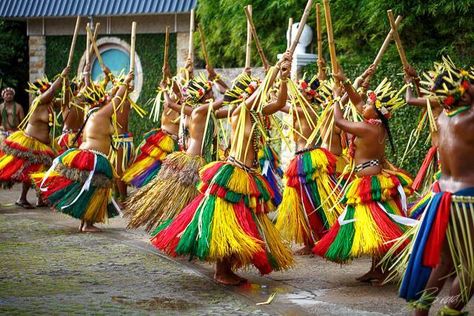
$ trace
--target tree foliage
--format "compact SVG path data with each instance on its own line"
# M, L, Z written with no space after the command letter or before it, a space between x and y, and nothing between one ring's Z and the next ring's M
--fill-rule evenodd
M28 43L26 35L26 26L23 22L0 20L0 78L1 84L0 88L7 86L15 88L17 92L16 100L23 104L27 104L27 95L24 90L28 79Z
M346 58L356 63L368 56L374 57L377 51L390 28L386 11L391 8L396 16L400 14L404 17L400 27L400 33L410 61L434 60L445 54L454 55L460 58L471 58L474 54L474 24L470 21L474 15L474 1L470 0L453 1L449 0L331 0L330 0L334 33L338 55L342 59ZM245 58L246 20L243 7L248 4L252 4L254 21L265 52L270 61L276 61L276 55L286 49L286 30L289 17L293 17L294 21L298 21L306 4L306 0L199 0L197 9L198 19L206 30L207 42L213 64L217 66L226 67L243 66ZM315 29L315 10L313 9L307 23ZM390 50L387 57L393 60L398 58L396 50ZM322 9L323 38L326 38L325 29L324 14ZM253 57L253 62L259 63L256 52Z

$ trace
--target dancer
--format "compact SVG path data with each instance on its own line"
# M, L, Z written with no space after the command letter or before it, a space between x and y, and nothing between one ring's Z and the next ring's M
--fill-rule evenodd
M127 204L125 214L131 218L127 228L136 228L147 225L145 230L149 231L154 229L165 221L172 219L199 194L196 185L199 179L199 169L207 162L213 161L215 148L213 148L216 128L215 118L227 117L227 111L218 111L224 104L223 99L213 101L212 83L199 76L190 81L187 88L188 98L183 107L173 101L166 90L166 85L162 83L165 100L165 111L170 109L179 112L183 111L190 118L189 125L189 139L187 151L179 151L172 153L166 157L156 178L133 194Z
M180 113L166 109L161 116L161 127L152 130L145 134L143 142L140 144L137 155L134 161L124 173L122 179L126 184L130 184L138 188L141 188L155 178L159 171L163 160L167 155L179 149L178 144L178 138L180 118ZM177 85L173 80L172 87Z
M52 84L46 79L41 79L29 84L30 88L30 92L36 94L29 111L23 122L19 126L20 130L15 132L5 139L0 148L0 181L3 187L11 187L15 182L22 183L22 189L20 197L15 204L24 208L29 209L34 207L27 201L27 194L31 184L30 174L47 170L55 157L55 153L51 147L50 130L55 124L55 115L54 111L55 101L55 93L61 86L63 79L68 75L70 68L66 67L61 74ZM37 207L42 207L45 203L38 197Z
M280 74L281 78L278 98L266 104L263 93L255 93L247 99L242 94L236 97L240 104L232 115L232 144L229 158L225 161L214 162L205 166L201 171L200 193L171 223L167 223L158 228L157 235L151 240L154 246L172 255L188 255L210 262L216 262L215 278L216 282L229 285L236 285L246 281L242 278L236 275L233 270L253 264L263 275L275 270L288 269L293 263L291 252L282 242L277 231L266 214L275 208L271 201L273 194L269 185L254 167L258 165L257 153L260 146L258 134L259 128L257 124L260 115L271 115L284 107L287 97L287 82L291 66L291 55L285 52L281 67ZM269 81L261 87L271 87L277 72L272 70L269 76Z
M115 113L120 110L120 106L123 102L123 98L133 77L133 73L130 71L113 98L106 95L104 90L97 86L90 87L85 96L87 101L91 106L83 127L83 142L78 149L74 148L68 150L56 158L50 169L45 173L39 173L32 175L34 183L42 197L47 200L56 210L81 220L79 231L84 232L97 232L101 231L93 224L106 222L108 218L118 215L118 208L112 197L112 190L114 178L114 170L107 157L111 146L111 136L114 132L113 127L117 125L112 122Z
M431 99L435 97L444 109L438 119L439 136L438 140L441 165L441 176L438 182L441 192L434 194L427 206L413 244L409 261L400 290L400 296L411 302L416 309L415 315L428 315L430 308L449 276L455 272L455 278L449 291L450 302L437 313L441 315L465 315L462 311L472 296L474 281L474 255L472 245L474 222L474 137L474 73L459 69L448 59L444 59L440 72L433 82L431 92L426 96Z
M402 105L403 102L385 79L374 91L369 91L366 105L341 71L334 76L344 87L352 103L357 106L363 117L363 122L352 122L344 119L343 114L338 102L334 104L334 114L335 124L344 131L354 135L351 144L351 156L355 164L356 177L347 187L342 202L346 205L346 209L332 228L316 245L313 250L314 253L334 262L343 263L363 255L371 255L373 259L371 270L358 280L362 281L369 281L376 285L381 285L386 276L377 265L380 258L389 248L393 241L404 233L407 225L413 225L417 222L406 217L406 194L410 192L411 179L403 173L383 169L382 165L384 161L387 135L393 149L393 144L388 122L390 111ZM335 88L335 96L337 101L341 92Z
M322 101L318 93L321 82L314 76L311 80L300 80L298 87L305 99L294 98L295 107L286 106L284 111L293 115L293 135L296 146L296 152L285 173L286 184L283 195L283 200L278 209L278 215L276 226L286 240L305 245L297 254L310 254L315 242L321 239L325 233L334 223L342 211L338 201L340 194L335 176L337 158L328 150L317 145L317 137L311 137L319 119L317 112Z
M406 92L406 102L411 105L423 108L428 118L430 129L431 147L427 153L418 173L413 182L413 189L421 193L422 194L429 190L431 185L434 181L433 177L439 168L438 149L438 140L439 136L437 126L438 118L443 109L439 102L434 98L415 97L413 94L413 89L414 85L419 85L420 79L414 68L410 66L406 70L405 81L408 86Z

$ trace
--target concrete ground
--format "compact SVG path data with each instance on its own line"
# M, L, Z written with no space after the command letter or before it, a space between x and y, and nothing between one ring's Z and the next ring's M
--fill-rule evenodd
M221 315L225 314L244 315L406 315L410 312L405 302L397 297L397 285L377 287L355 281L355 277L362 275L370 266L370 258L357 260L351 264L341 266L316 258L297 256L297 266L290 271L274 273L263 278L253 269L240 273L250 280L249 284L238 287L218 286L212 279L212 265L182 259L170 259L149 245L146 232L125 230L125 221L120 218L112 219L109 224L100 226L105 231L95 234L77 233L78 221L45 208L30 210L20 209L12 205L19 193L18 185L11 191L0 190L0 314L17 315L33 314L50 315L80 314L99 315ZM275 293L274 299L267 305L258 305ZM471 303L467 310L474 311ZM32 191L30 201L35 201ZM445 291L441 296L447 298Z

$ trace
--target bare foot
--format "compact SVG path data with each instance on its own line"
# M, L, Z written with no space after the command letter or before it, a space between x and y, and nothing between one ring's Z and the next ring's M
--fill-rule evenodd
M34 206L30 204L27 200L23 200L21 199L17 201L16 200L15 205L16 205L21 207L25 209L34 209Z
M236 274L232 272L229 272L225 273L215 273L214 278L215 281L220 284L227 285L231 285L235 286L240 284L243 283L243 280L247 281L246 280L236 275Z
M49 206L47 202L46 201L42 199L38 199L36 205L37 208L47 207Z
M296 251L295 250L295 255L310 255L314 254L312 252L312 247L306 245L302 248Z
M376 279L378 275L376 271L372 270L369 271L363 275L355 279L358 281L361 282L371 282L371 280Z
M89 223L86 222L83 226L81 223L81 232L92 232L90 233L102 232L102 230L94 226L93 224Z

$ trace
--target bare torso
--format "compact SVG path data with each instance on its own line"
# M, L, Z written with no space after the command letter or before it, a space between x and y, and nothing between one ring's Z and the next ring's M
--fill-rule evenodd
M439 150L441 165L442 176L439 182L443 191L455 192L464 188L474 187L474 108L472 107L467 111L449 118L444 112L440 114L438 119L439 135Z
M9 131L14 131L18 129L18 126L21 122L23 110L21 105L15 102L11 102L7 103L5 102L0 105L0 126L2 126L4 130Z
M26 134L36 139L45 144L50 144L50 125L49 127L50 114L54 116L54 112L52 112L52 103L48 104L41 104L37 106L37 107L30 117L27 126L25 130Z
M385 152L386 132L383 126L370 125L372 131L363 137L356 137L354 141L355 147L355 151L354 156L355 164L358 165L371 160L379 160L380 164L382 164L384 160ZM382 165L365 168L356 174L360 176L373 175L380 173L382 170Z
M252 131L252 122L251 115L250 111L246 109L244 104L241 104L233 113L231 117L231 122L232 128L231 137L232 145L230 151L230 155L246 165L247 167L251 168L255 168L254 162L257 154L254 149L252 142L252 138L254 131ZM242 131L238 130L238 125L240 114L244 110L245 120L245 129ZM237 143L241 137L243 139L242 146L242 152L238 153Z
M131 108L130 102L126 99L120 109L116 112L117 124L117 130L118 134L123 134L129 132L129 116Z
M437 130L432 130L434 131L430 131L432 146L436 146L436 148L439 144L439 131ZM439 117L442 112L442 108L439 106L435 106L437 107L433 107L432 110L433 116L436 123L437 125L438 119ZM439 129L438 125L437 128Z
M165 108L162 115L161 120L161 129L165 131L167 133L171 135L178 135L179 131L179 120L180 114L170 109L166 108Z
M204 133L206 129L206 122L209 106L210 105L206 104L198 107L194 109L191 115L191 119L189 121L189 134L188 147L186 151L189 154L196 156L202 156L202 150L201 152L204 137Z
M332 118L328 114L324 119L326 122L321 123L321 131L323 142L322 146L328 150L333 154L337 156L341 156L343 152L342 141L341 135L342 131L334 125L330 128L329 124L327 122Z
M109 153L111 142L111 136L114 132L112 124L109 116L102 113L100 109L92 113L87 121L83 131L83 141L79 148L82 149L86 149L98 151L106 155L110 154Z
M302 108L298 106L296 110L293 114L293 128L295 131L293 134L293 138L296 144L296 152L304 149L313 147L316 145L317 139L315 138L311 143L307 143L307 141L310 137L314 130L314 127L317 123L318 118L316 112L311 110L305 111L308 115L306 116Z
M66 131L77 131L81 128L83 123L84 123L84 110L83 110L76 106L72 106L70 107L63 107L62 109L63 125L63 130Z

